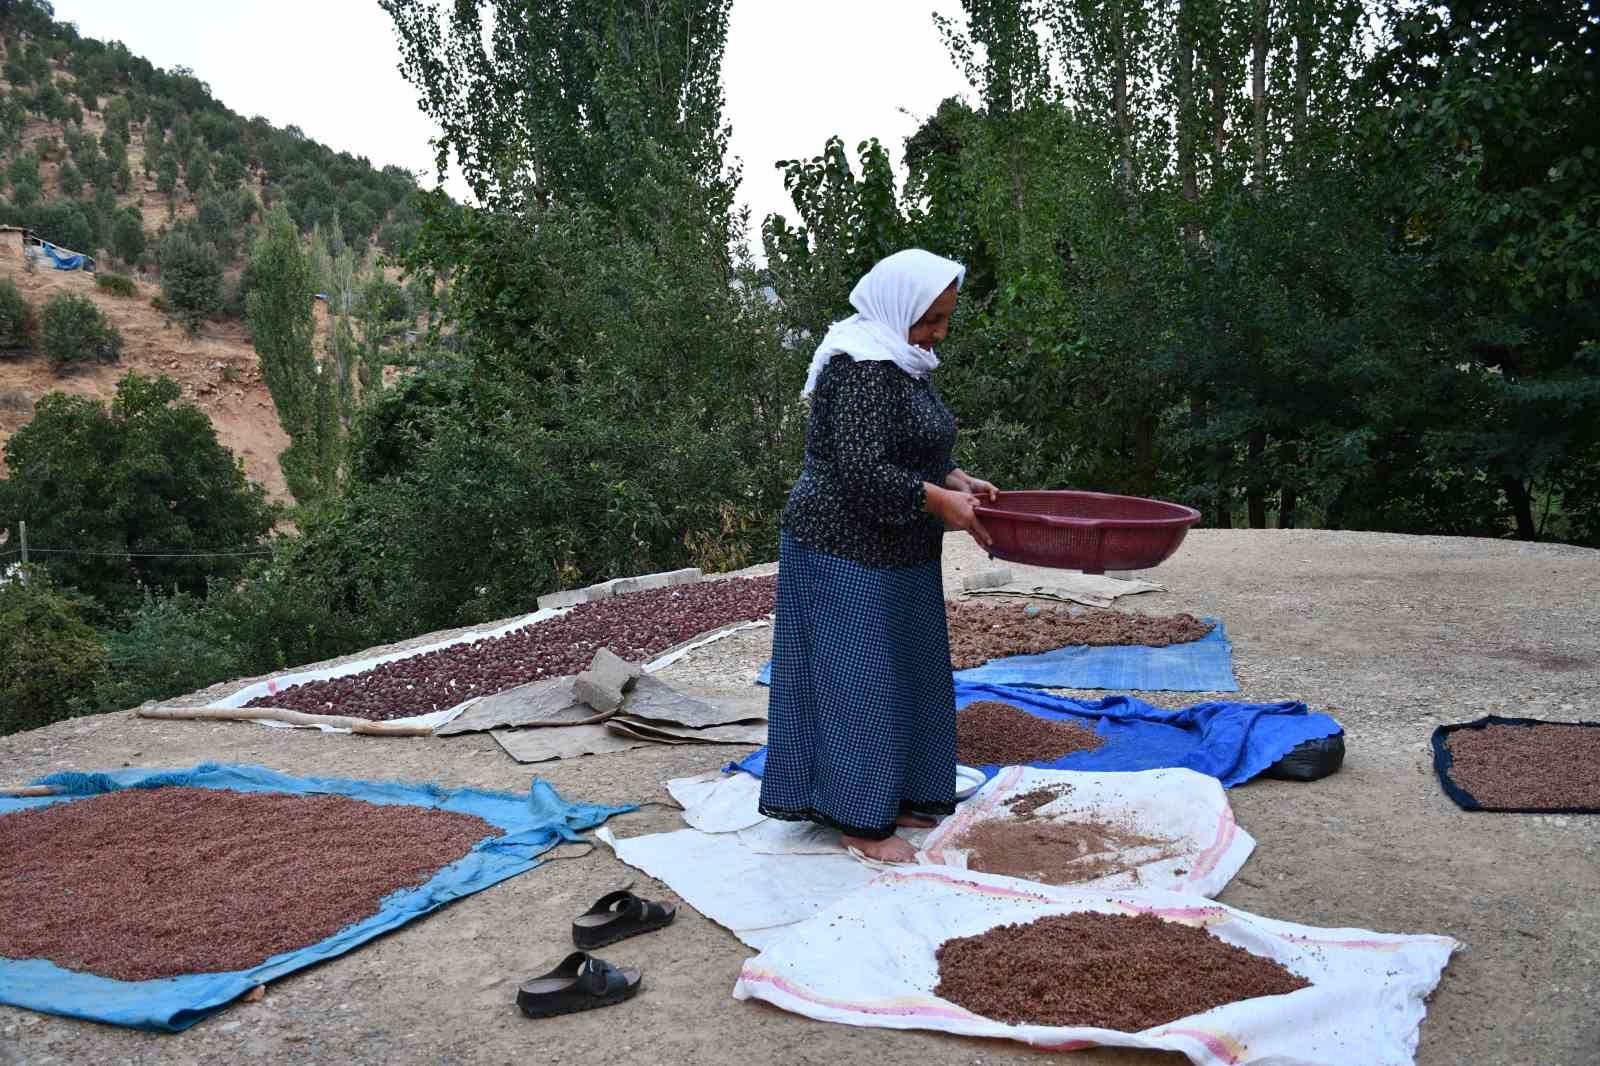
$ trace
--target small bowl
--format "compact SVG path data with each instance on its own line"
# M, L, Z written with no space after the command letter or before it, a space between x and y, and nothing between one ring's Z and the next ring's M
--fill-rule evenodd
M955 797L958 802L969 798L981 788L986 781L981 771L970 767L958 764L956 768L956 788Z

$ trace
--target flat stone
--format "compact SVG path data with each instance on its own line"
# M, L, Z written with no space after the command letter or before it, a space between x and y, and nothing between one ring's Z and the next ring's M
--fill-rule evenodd
M1009 568L1000 567L982 570L964 576L962 580L962 588L967 591L990 588L996 588L1009 584L1012 580L1012 574Z
M537 599L537 605L540 610L567 608L587 601L586 590L581 589L559 591L542 595Z

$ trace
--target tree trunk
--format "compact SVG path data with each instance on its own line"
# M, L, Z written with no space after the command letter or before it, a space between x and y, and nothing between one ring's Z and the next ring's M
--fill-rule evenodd
M1137 417L1134 428L1135 472L1136 494L1149 497L1154 491L1156 476L1155 445L1158 422L1155 414L1146 411Z
M1225 486L1219 483L1216 487L1213 504L1214 512L1213 527L1223 529L1232 528L1232 504L1231 495Z
M1502 488L1512 508L1516 524L1518 539L1530 541L1537 539L1537 530L1532 510L1532 499L1527 487L1521 479L1512 477L1501 477Z
M1266 529L1265 482L1263 466L1267 435L1265 430L1257 429L1250 432L1247 439L1247 503L1249 527L1253 529Z
M1113 64L1113 96L1114 116L1119 136L1120 167L1125 192L1131 203L1135 187L1135 178L1132 146L1131 117L1127 103L1128 83L1127 63L1128 59L1128 43L1126 38L1123 5L1128 0L1110 0L1111 27L1114 53Z
M1213 183L1217 180L1216 175L1222 168L1225 148L1226 105L1225 98L1225 87L1220 54L1213 56L1211 83L1211 99L1213 115Z
M1298 496L1297 488L1293 484L1282 483L1279 490L1278 528L1283 529L1296 528ZM1283 468L1292 478L1298 469L1298 448L1294 442L1286 442L1282 444L1284 460Z
M1307 0L1298 0L1296 15L1294 75L1293 153L1297 163L1296 172L1304 172L1307 163L1305 139L1308 127L1309 80L1312 54L1314 47L1314 25L1307 9Z
M1268 16L1269 0L1254 0L1252 38L1252 87L1253 109L1252 142L1254 169L1254 181L1258 189L1266 183L1266 63L1268 47Z
M1193 0L1180 0L1177 18L1178 50L1178 63L1176 76L1177 106L1178 167L1183 200L1191 203L1197 199L1196 153L1194 119L1194 95L1195 49L1192 4ZM1186 241L1192 248L1199 240L1198 226L1193 220L1185 222L1184 231Z

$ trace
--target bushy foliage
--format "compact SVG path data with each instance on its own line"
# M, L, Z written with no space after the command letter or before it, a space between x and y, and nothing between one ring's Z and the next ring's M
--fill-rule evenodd
M120 297L134 297L138 295L137 287L132 278L128 276L101 271L96 273L95 279L97 287Z
M115 362L120 357L122 342L120 333L88 298L71 293L57 293L46 302L41 317L40 347L58 370L88 361Z
M84 204L73 200L61 199L38 205L29 212L33 230L42 238L66 248L86 254L94 254L98 244L95 225L90 218L92 207L86 212Z
M34 344L37 321L31 304L20 292L11 278L0 278L0 355L15 357L30 352Z
M110 246L114 255L125 263L132 264L138 261L145 251L146 245L142 216L135 208L117 214L112 224Z
M196 332L204 320L221 309L223 302L223 270L220 258L203 236L184 226L171 232L162 242L158 255L162 292L165 302L178 316L191 333Z
M352 442L350 480L339 502L306 524L297 563L342 595L340 602L401 627L408 612L420 628L502 616L527 607L533 589L590 576L699 562L709 545L689 532L736 530L719 548L734 560L762 558L775 549L777 515L797 469L803 421L797 395L804 355L785 348L754 277L739 272L736 285L688 234L665 231L619 241L615 227L596 211L562 208L544 213L537 227L507 215L441 210L429 251L474 280L453 290L466 352L424 355L421 368L367 406ZM385 547L381 560L372 553L387 528L429 528L431 537Z
M94 688L103 676L105 651L96 631L85 618L86 606L82 599L55 588L44 568L31 568L25 573L19 567L0 572L0 736L36 728L93 710Z
M205 597L183 592L163 596L147 595L140 606L105 637L108 668L96 684L95 701L100 710L116 710L195 691L221 680L261 674L336 656L386 639L373 619L343 611L331 601L327 590L290 575L286 557L251 568L241 580L213 580ZM292 554L292 545L282 545L279 556Z
M89 594L110 613L138 607L145 589L205 594L207 579L240 574L247 557L185 554L255 551L271 527L272 515L260 487L247 482L237 459L221 444L203 411L180 401L180 389L173 380L130 374L120 382L111 408L84 397L53 393L39 400L33 420L5 444L8 478L0 483L0 520L17 542L16 521L28 521L30 541L43 547L62 547L106 554L58 557L50 566L61 582Z

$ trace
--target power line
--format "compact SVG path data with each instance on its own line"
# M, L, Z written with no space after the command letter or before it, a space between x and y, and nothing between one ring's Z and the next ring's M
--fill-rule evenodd
M68 549L34 548L30 546L29 553L122 558L221 558L270 556L272 552L268 550L229 552L181 552L177 551L153 552L99 551Z

